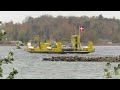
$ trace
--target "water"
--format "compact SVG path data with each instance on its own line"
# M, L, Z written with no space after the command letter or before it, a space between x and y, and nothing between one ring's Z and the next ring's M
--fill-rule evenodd
M5 58L3 57L7 56L9 51L13 51L14 53L14 58L15 60L11 66L11 64L7 65L3 65L4 71L3 75L5 76L2 78L6 78L13 67L18 70L19 73L15 76L15 79L104 79L104 70L106 62L60 62L62 61L56 62L46 61L42 61L42 59L46 57L57 56L71 56L75 55L82 56L96 56L113 55L120 55L120 46L97 46L94 48L97 50L93 53L87 54L62 54L64 55L56 54L45 54L29 53L24 51L24 48L26 47L22 47L22 49L16 49L16 47L12 46L0 46L0 59ZM113 63L113 65L117 65L119 63Z

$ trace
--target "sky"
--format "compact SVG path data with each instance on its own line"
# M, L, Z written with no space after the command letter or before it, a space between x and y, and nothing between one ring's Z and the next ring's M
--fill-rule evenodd
M81 17L79 16L84 16L84 15L89 17L94 16L99 16L100 14L104 15L102 16L106 18L111 18L115 17L116 19L120 19L120 11L0 11L0 21L4 22L8 22L13 21L15 23L19 23L17 22L22 23L23 19L24 21L27 16L31 16L35 18L38 17L40 17L42 15L47 15L45 14L51 15L55 17L60 15L65 16L76 16Z

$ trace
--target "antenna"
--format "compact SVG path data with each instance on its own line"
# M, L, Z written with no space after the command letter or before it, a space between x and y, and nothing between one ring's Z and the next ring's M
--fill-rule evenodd
M39 49L40 47L40 31L39 33Z
M0 21L0 28L2 28L2 21Z

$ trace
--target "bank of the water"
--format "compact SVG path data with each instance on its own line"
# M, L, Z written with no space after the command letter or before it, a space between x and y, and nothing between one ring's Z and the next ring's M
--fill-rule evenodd
M94 46L120 46L120 43L93 43ZM15 44L0 44L0 46L15 46ZM89 44L87 43L82 43L81 42L82 46L87 46ZM27 46L27 44L24 44L24 46ZM69 46L70 44L69 42L69 44L67 43ZM64 45L64 44L63 43L63 45Z
M17 46L14 44L0 44L0 46ZM28 45L23 45L26 46Z
M120 46L120 43L93 43L94 46ZM82 43L82 46L87 46L87 43Z
M0 46L15 46L15 44L0 44Z

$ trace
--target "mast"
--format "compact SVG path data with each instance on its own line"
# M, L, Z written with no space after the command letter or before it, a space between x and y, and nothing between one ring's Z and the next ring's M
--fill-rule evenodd
M39 33L39 49L40 47L40 31Z
M81 38L81 34L80 31L81 33L81 28L83 27L79 26L79 39L82 39ZM80 40L79 45L79 49L82 50L81 41L82 40Z

